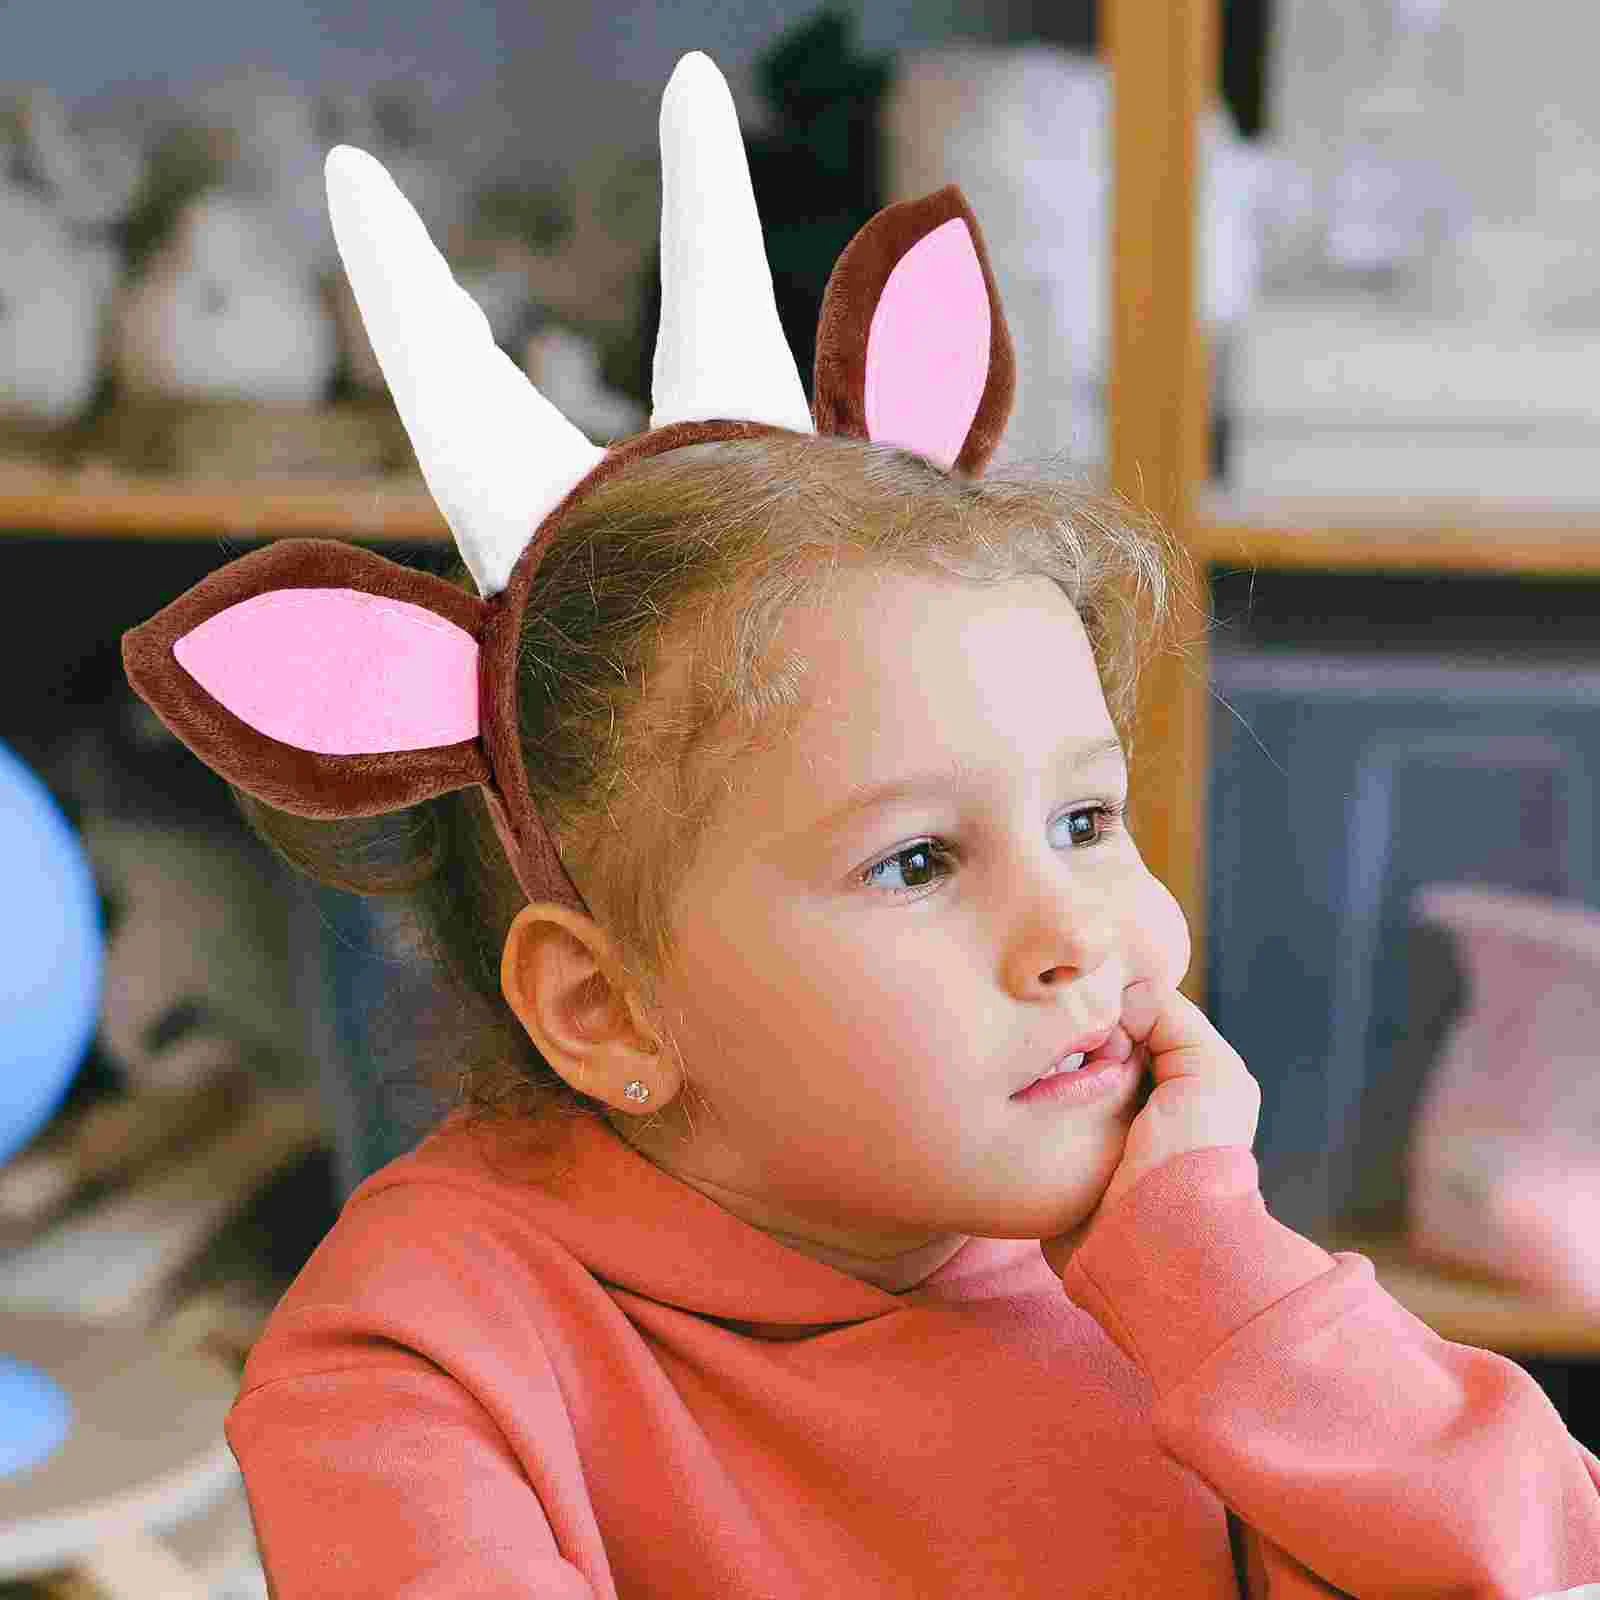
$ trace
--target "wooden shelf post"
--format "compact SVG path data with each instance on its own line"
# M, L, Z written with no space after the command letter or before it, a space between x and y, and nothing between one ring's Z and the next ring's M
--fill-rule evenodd
M1197 182L1201 115L1214 97L1220 70L1218 0L1100 0L1100 39L1111 90L1110 339L1107 392L1109 483L1123 497L1154 512L1194 556L1206 605L1204 558L1193 541L1199 493L1208 476L1208 359L1198 311ZM1182 992L1200 1004L1205 992L1209 657L1204 629L1185 617L1185 655L1165 655L1150 666L1141 685L1138 742L1132 773L1132 820L1146 864L1170 889L1189 923L1193 952Z

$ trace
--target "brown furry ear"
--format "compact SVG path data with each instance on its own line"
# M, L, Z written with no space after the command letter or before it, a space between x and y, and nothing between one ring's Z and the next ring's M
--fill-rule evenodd
M226 781L281 810L312 818L372 816L490 779L479 705L480 651L488 604L429 574L409 569L364 549L331 540L285 539L228 563L121 638L128 682L176 737Z
M830 275L818 322L812 408L817 431L899 445L968 475L980 474L1003 435L1016 395L1014 352L981 232L959 188L953 184L923 198L887 206L866 223L843 250Z

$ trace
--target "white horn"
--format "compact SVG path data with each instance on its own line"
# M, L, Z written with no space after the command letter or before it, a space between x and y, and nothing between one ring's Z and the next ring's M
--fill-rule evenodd
M695 51L682 56L664 92L660 116L662 166L661 315L653 363L651 427L716 418L759 421L809 434L815 430L796 362L782 330L736 109L725 78L706 53Z
M496 344L484 312L456 281L420 219L380 162L360 148L338 144L326 155L325 174L332 230L363 321L430 491L453 533L462 558L484 599L503 591L513 566L544 518L605 454L549 402Z

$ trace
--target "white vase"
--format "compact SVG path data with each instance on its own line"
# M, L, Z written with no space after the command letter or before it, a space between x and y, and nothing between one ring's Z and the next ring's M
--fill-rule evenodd
M883 103L880 145L886 202L911 200L955 181L979 220L1016 348L1018 392L996 461L1064 452L1085 467L1103 460L1103 392L1112 308L1109 289L1110 83L1104 64L1057 45L1035 41L1014 47L963 43L907 52ZM1240 137L1226 108L1218 105L1201 122L1197 310L1207 332L1219 341L1250 310L1259 290L1267 197L1278 177L1275 155Z

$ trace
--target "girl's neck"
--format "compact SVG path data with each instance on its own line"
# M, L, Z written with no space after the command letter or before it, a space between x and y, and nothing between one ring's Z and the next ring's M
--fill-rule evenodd
M943 1236L925 1245L896 1256L880 1259L859 1256L770 1229L770 1236L790 1248L890 1293L900 1293L915 1287L948 1261L969 1241L966 1235Z

